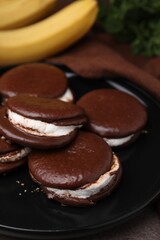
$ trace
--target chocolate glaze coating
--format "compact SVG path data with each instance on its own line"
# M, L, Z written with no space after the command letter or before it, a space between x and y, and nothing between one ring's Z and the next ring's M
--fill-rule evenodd
M89 183L91 183L98 179L99 177L111 168L112 160L112 152L110 148L103 139L96 135L92 133L84 132L79 132L77 138L71 144L66 147L59 150L53 151L41 152L43 151L36 151L32 152L29 156L29 170L32 177L40 184L47 187L53 187L63 189L75 189Z
M39 120L46 122L50 122L55 123L60 122L60 125L75 125L86 122L86 118L84 112L82 108L74 104L61 101L57 99L36 98L31 96L27 96L21 95L10 98L6 103L6 106L11 110L21 115L32 119ZM65 120L66 120L66 124L65 124ZM71 120L71 124L70 123Z
M28 94L34 96L44 97L49 98L54 98L59 97L64 94L67 88L68 81L65 75L61 70L56 67L47 64L37 63L31 63L29 64L24 64L20 66L13 68L5 73L1 78L0 81L0 93L6 98L14 96L18 94Z
M0 154L8 153L19 149L20 148L22 148L20 146L13 143L10 143L7 139L2 136L0 136Z
M23 165L27 162L27 158L23 158L23 159L13 162L4 163L0 163L0 174L3 173L7 173L12 171L18 168Z
M77 198L69 197L69 196L64 198L60 197L57 195L50 192L46 187L42 186L43 189L48 198L53 199L60 202L63 205L67 205L81 207L86 207L94 205L99 201L104 198L110 195L115 189L118 185L121 179L122 175L122 167L120 163L120 167L117 173L109 185L108 185L104 188L98 193L90 197L85 199L81 198Z
M58 137L41 137L27 133L17 128L12 124L10 122L6 116L6 108L1 108L0 111L0 127L2 132L4 136L12 142L14 142L23 146L27 146L33 148L47 149L48 148L56 148L61 147L69 143L75 138L77 134L77 130L75 130L69 134L64 136Z
M80 98L77 104L83 108L88 118L88 123L87 128L103 137L110 138L120 138L125 137L131 134L139 132L145 126L147 119L147 115L146 108L134 97L126 93L113 89L99 89L88 93Z

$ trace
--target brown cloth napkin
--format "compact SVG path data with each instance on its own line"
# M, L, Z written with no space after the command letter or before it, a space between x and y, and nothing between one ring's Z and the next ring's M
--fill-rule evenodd
M160 61L160 58L146 58L142 56L132 56L129 46L118 42L112 37L99 31L94 31L80 41L69 49L61 54L55 57L49 59L46 61L51 61L55 63L62 63L69 67L75 72L82 76L92 78L96 78L114 76L124 77L130 81L136 84L144 89L160 100L160 82L158 79L160 76L160 69L159 65Z

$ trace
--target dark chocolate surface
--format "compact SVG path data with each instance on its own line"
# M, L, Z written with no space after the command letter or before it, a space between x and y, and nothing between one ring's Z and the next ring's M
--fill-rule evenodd
M109 146L105 142L102 138L94 134L86 132L79 132L77 138L71 144L64 148L59 150L42 152L43 151L33 152L29 155L29 166L30 172L34 179L43 185L58 188L70 189L74 189L82 186L86 184L91 183L98 179L101 175L110 170L112 162L112 152Z
M2 154L14 151L20 148L20 146L13 143L10 143L7 139L2 136L0 136L0 154Z
M60 69L50 65L39 63L33 63L31 64L24 64L20 66L14 68L8 71L2 76L1 75L0 84L0 93L5 97L10 97L14 96L18 94L28 94L33 96L37 96L51 98L59 97L64 94L67 88L68 81L64 74Z
M27 162L27 158L23 158L23 159L13 162L4 163L0 163L0 174L5 173L11 172L12 171L18 168L23 165Z
M75 130L69 134L64 136L56 137L42 137L27 133L15 127L14 126L13 124L9 122L8 118L6 116L6 110L5 108L1 108L0 111L0 127L3 134L8 139L12 142L14 142L23 146L27 146L33 148L47 149L48 148L56 148L61 147L69 143L75 138L77 134L77 130Z
M108 89L99 89L90 92L80 98L77 104L84 109L86 114L88 118L88 123L87 128L92 131L104 137L113 138L121 138L140 131L146 123L147 119L147 115L146 108L134 97L126 93L122 92L118 90Z
M5 105L11 110L21 115L32 119L39 120L46 122L55 122L59 121L61 123L65 125L65 119L66 121L67 119L66 124L68 123L68 125L74 124L77 125L77 122L86 122L86 118L84 114L84 112L82 108L74 104L61 101L57 99L36 98L31 96L23 96L21 95L10 98ZM71 124L69 122L71 119Z

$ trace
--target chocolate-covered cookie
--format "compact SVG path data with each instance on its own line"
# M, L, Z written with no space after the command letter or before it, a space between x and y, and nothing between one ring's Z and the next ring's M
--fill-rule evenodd
M46 151L34 151L29 156L29 171L31 176L34 181L41 185L48 198L56 200L66 205L87 206L95 204L96 202L110 194L119 182L121 175L121 165L116 155L113 154L108 144L100 137L92 133L80 131L76 139L69 145L61 149Z
M30 151L30 149L26 147L22 147L18 145L14 144L13 144L7 140L4 136L0 136L0 173L6 173L18 168L18 167L22 165L26 162L27 158L26 158Z
M32 96L50 98L58 98L64 101L68 102L73 101L73 95L71 91L68 87L68 81L64 73L58 68L47 64L37 63L32 63L28 64L24 64L13 68L2 75L0 81L0 92L5 100L16 95L21 94L27 94Z
M123 146L134 141L138 137L145 125L147 120L147 112L145 106L138 100L134 97L124 92L112 89L99 89L88 93L81 97L77 104L83 108L88 118L88 122L87 129L94 132L104 138L104 139L110 146L114 147Z
M56 99L50 99L44 98L34 97L23 95L18 95L7 100L6 104L6 108L0 109L0 128L2 129L3 135L12 141L22 145L31 147L40 148L52 148L61 147L66 144L72 141L75 137L77 133L77 129L83 125L86 121L86 116L85 118L84 112L80 107L76 105L71 103L67 103Z

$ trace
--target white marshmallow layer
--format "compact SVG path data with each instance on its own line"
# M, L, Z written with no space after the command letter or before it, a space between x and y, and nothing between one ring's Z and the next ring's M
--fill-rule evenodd
M70 89L68 88L64 94L60 97L58 99L65 102L72 102L73 100L73 95Z
M3 163L10 162L14 162L20 160L25 157L29 154L31 150L27 147L23 148L19 150L13 151L9 153L4 154L0 156L0 162Z
M125 143L131 140L134 136L134 134L132 134L126 137L117 139L113 139L103 138L108 144L109 145L112 147L115 147L120 146Z
M69 134L77 128L82 126L81 125L73 126L75 125L67 126L58 126L51 123L47 123L39 120L30 119L16 113L10 110L8 110L8 118L10 122L18 128L28 133L30 133L34 135L42 136L46 136L55 137L67 135Z
M50 192L48 193L47 194L48 198L52 198L55 194L56 195L61 198L70 197L82 199L85 199L90 197L98 193L104 188L111 183L111 181L115 178L120 166L117 158L114 154L113 159L113 163L110 171L107 172L99 177L99 179L92 183L88 184L85 185L80 188L75 190L65 189L60 189L48 187L44 187Z

